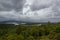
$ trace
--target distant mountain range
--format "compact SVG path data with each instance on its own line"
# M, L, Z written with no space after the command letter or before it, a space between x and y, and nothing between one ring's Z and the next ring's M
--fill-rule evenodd
M47 24L49 22L38 22L40 23L30 22L21 21L11 20L7 20L9 21L4 21L0 22L0 24L17 24L15 25L20 24L30 24L28 25L33 24ZM56 23L55 21L54 23Z
M1 21L0 24L9 24L18 23L18 24L22 22L23 21L17 21L13 20L10 20L6 21Z

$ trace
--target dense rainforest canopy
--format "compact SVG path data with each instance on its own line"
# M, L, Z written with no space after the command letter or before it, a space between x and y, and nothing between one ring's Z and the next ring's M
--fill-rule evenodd
M0 40L60 40L60 23L52 24L48 22L47 24L37 25L39 24L29 25L21 25L23 24L19 25L7 24L0 24Z

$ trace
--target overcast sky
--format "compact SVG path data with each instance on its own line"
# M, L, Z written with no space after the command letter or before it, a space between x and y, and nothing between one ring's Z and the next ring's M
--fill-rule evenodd
M49 21L54 22L59 22L60 20L60 0L0 0L0 21L4 21L13 20L20 21L33 22L45 22Z

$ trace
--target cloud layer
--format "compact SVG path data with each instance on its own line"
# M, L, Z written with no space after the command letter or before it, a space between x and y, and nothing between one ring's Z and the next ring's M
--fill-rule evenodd
M0 0L0 21L4 21L13 20L20 21L33 22L48 22L46 21L56 22L60 21L60 0Z
M31 19L30 20L32 19L33 20L36 22L40 22L47 21L56 22L60 20L60 7L59 9L60 5L60 2L59 4L60 0L34 0L31 2L29 1L31 0L27 1L26 2L24 10L23 8L24 11L23 12L27 15L28 14L29 15ZM28 4L28 2L29 2L29 3Z

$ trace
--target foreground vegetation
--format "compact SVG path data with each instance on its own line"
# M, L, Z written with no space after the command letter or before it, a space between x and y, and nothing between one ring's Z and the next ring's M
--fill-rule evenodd
M34 24L36 25L13 25L7 24L9 25L4 24L0 24L0 40L60 40L60 23L53 24L49 23L41 25Z

